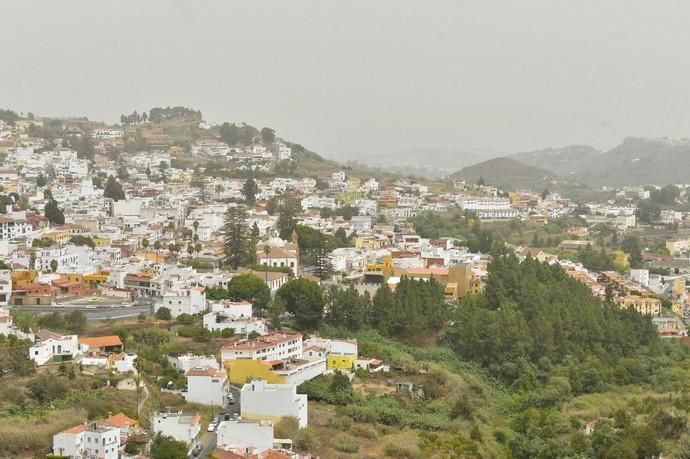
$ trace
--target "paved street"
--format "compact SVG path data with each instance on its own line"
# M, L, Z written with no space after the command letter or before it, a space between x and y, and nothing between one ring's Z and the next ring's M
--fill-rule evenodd
M201 444L203 449L201 450L200 454L196 457L200 458L204 458L214 450L216 446L217 436L215 432L205 432L205 430L200 440L199 444Z

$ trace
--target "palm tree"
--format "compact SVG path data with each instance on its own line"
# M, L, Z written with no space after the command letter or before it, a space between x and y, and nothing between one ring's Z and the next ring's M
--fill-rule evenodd
M161 244L160 240L156 240L154 243L154 248L156 251L156 262L158 262L158 259L160 254Z
M148 248L149 244L149 240L145 238L141 241L141 244L145 251Z
M197 259L198 259L199 254L202 247L200 243L196 243L194 249L195 250Z
M193 248L192 244L188 244L186 250L190 258L191 258L192 255L194 251L194 246Z
M196 235L199 225L199 223L196 219L193 223L194 234Z

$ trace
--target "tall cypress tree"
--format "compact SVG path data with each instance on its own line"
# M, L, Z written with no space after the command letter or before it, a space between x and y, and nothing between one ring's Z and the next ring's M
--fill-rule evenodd
M225 214L224 227L224 244L225 262L233 268L236 269L251 262L252 248L250 247L251 235L247 220L246 210L242 207L237 206L228 208Z

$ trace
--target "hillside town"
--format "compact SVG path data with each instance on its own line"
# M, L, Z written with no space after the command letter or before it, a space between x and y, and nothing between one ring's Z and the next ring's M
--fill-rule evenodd
M353 331L370 326L388 336L419 337L446 324L465 299L483 294L497 256L555 266L588 289L592 297L650 318L659 336L688 343L686 322L690 317L687 281L690 275L690 209L685 208L687 186L629 187L605 193L605 199L579 202L553 190L506 189L478 180L425 181L358 170L328 162L283 139L270 128L257 129L243 124L211 124L191 109L175 107L125 115L114 125L82 119L39 118L6 112L0 123L0 224L0 332L4 358L0 362L1 378L23 378L39 410L68 398L66 384L59 383L64 393L52 396L47 374L92 386L98 398L126 392L134 404L108 402L117 412L92 409L78 413L72 426L58 421L59 430L49 432L53 442L25 449L28 453L51 452L56 457L132 458L163 457L160 452L177 446L185 457L246 458L319 458L311 429L313 396L320 402L339 396L356 397L355 385L372 397L393 393L412 399L433 397L439 383L430 379L436 370L410 367L368 342L363 350ZM406 305L401 311L375 309L389 295ZM357 452L359 447L345 436L335 450ZM430 296L412 299L405 296L428 288Z

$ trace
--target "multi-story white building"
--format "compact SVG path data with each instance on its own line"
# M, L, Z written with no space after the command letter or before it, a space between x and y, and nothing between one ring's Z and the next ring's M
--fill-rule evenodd
M189 370L185 373L187 380L187 392L183 394L187 401L209 405L225 406L228 397L229 389L227 373L223 370L212 367L196 367Z
M511 207L510 199L506 198L474 196L462 196L457 199L457 204L464 210L468 210L473 212L480 218L490 219L511 218L516 218L518 214L517 210Z
M302 354L302 335L298 333L288 333L276 332L253 339L245 339L224 345L221 350L221 357L222 361L231 360L250 359L259 360L286 360L300 357Z
M269 384L262 380L255 380L242 386L240 401L241 405L241 416L245 419L263 419L277 421L283 417L294 417L298 419L300 428L307 427L308 421L307 406L308 402L306 394L297 394L297 386L293 384Z
M25 220L4 216L0 216L0 239L13 239L29 235L32 231L32 225Z
M171 437L178 441L181 441L187 444L191 444L196 440L201 428L200 422L201 418L197 413L169 412L156 412L151 415L151 428L154 435L159 434Z
M91 255L93 251L89 246L76 246L70 245L63 247L50 247L41 249L38 253L36 260L36 269L44 271L51 269L51 262L55 260L58 264L58 269L75 268L81 266L87 266L91 264Z
M103 128L101 129L96 129L92 131L92 137L96 139L111 139L123 137L124 133L122 130L114 129L109 129Z
M120 429L116 427L110 427L94 424L83 424L71 428L58 433L53 436L53 454L74 459L92 458L97 459L118 459L119 455L120 441Z
M0 307L8 305L11 297L12 289L12 285L11 270L0 270Z
M650 282L649 273L649 269L630 269L630 279L646 287L649 287L649 280Z
M155 305L156 311L162 307L168 308L173 318L175 318L182 314L188 314L193 315L203 312L206 308L206 295L203 287L193 287L189 288L185 288L169 291L164 294L161 302Z

